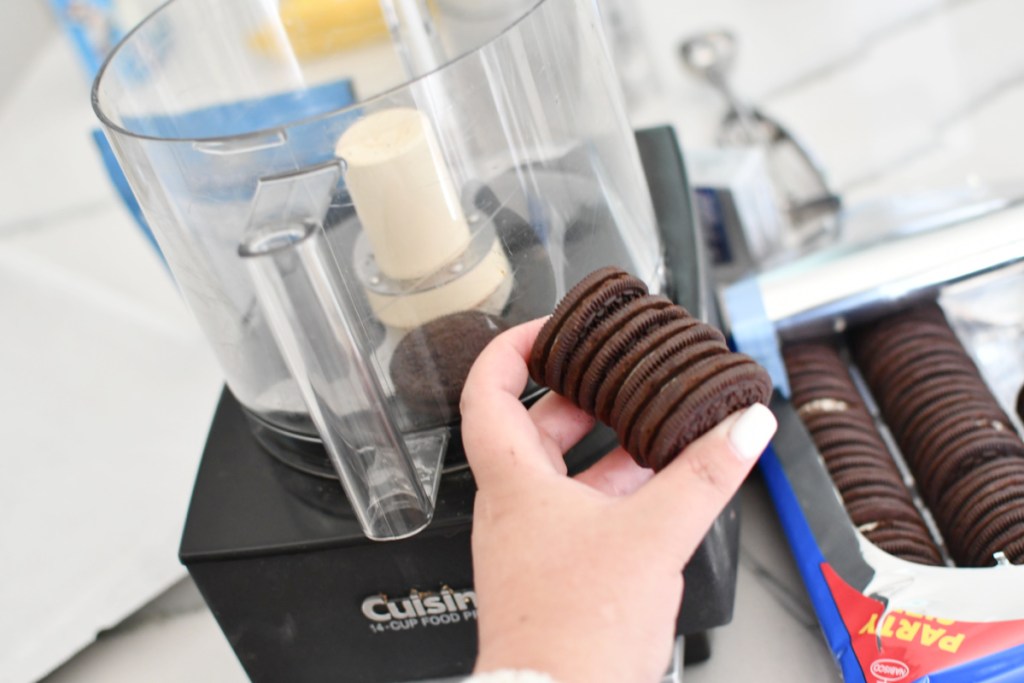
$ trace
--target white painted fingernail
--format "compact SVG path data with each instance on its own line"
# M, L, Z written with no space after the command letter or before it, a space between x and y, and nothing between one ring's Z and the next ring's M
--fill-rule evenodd
M735 452L741 461L747 462L756 459L766 448L777 427L777 422L771 411L764 404L756 403L741 413L736 421L729 427L728 438Z

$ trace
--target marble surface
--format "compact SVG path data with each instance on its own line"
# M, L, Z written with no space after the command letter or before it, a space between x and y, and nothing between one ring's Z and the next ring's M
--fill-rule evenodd
M3 200L0 212L0 377L0 441L4 442L0 503L0 681L33 681L94 640L98 630L113 626L184 576L175 552L195 470L221 383L219 370L166 273L110 189L88 133L94 125L87 84L64 38L55 34L25 68L25 77L0 100L0 130L5 131L0 177Z
M956 187L1006 184L1021 191L1020 153L1024 152L1024 139L1018 123L1024 113L1024 53L1016 35L1024 10L1015 0L910 0L894 3L877 0L790 0L768 3L745 0L651 2L640 3L651 76L661 94L638 103L635 114L640 120L672 119L680 130L685 146L704 146L713 141L725 105L716 92L683 69L676 49L681 40L702 31L726 26L739 37L739 51L730 81L737 93L788 125L814 151L848 204L897 194Z
M68 45L54 34L25 67L23 78L0 98L0 129L6 132L0 167L0 284L0 319L7 321L0 343L0 402L5 474L0 480L0 650L0 682L35 681L77 650L46 681L243 681L246 677L175 556L189 488L219 384L219 374L169 281L110 189L87 135L95 123L88 105L88 87ZM732 76L736 91L781 119L814 149L849 204L915 192L979 186L1023 192L1024 50L1016 33L1024 23L1024 5L1017 0L780 0L770 3L753 0L645 0L631 5L637 91L630 110L637 125L672 122L688 147L711 147L724 106L716 92L680 68L677 43L697 31L726 26L739 35L742 48ZM734 622L714 632L712 660L686 669L686 681L839 681L761 482L755 476L745 487L738 594ZM28 458L47 461L44 468L20 465Z
M755 474L742 489L741 546L735 611L732 623L711 633L712 657L705 662L684 668L683 683L709 683L749 680L755 673L759 681L786 683L824 683L841 680L823 638L763 484ZM75 683L82 681L170 683L185 680L242 683L246 677L191 581L186 578L120 625L102 634L97 642L45 679L45 683ZM762 660L752 652L762 653Z

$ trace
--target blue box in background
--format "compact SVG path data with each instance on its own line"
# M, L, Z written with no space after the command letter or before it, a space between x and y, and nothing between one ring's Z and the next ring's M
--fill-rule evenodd
M210 135L210 131L223 131L228 120L232 125L254 130L275 127L294 120L344 108L354 102L354 96L349 79L343 79L295 92L284 92L256 100L233 102L185 113L173 119L159 116L134 121L135 127L150 135L170 137L200 138ZM162 4L164 0L50 0L51 6L75 48L90 82L95 78L107 57L127 33ZM104 132L97 127L92 133L93 140L112 184L141 231L157 253L164 258ZM318 150L321 140L310 140L310 159L317 154L329 154L334 150Z
M109 52L123 36L126 30L115 15L114 0L50 0L51 6L59 23L63 28L71 40L90 80L94 77Z

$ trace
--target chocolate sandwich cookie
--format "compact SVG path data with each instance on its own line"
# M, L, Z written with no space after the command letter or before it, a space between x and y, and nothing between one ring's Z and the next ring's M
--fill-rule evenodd
M953 383L942 377L925 381L914 387L908 387L900 401L886 401L880 398L879 403L886 422L898 433L902 431L902 427L912 421L916 415L925 410L934 402L952 393L959 395L964 400L977 399L983 401L992 401L991 395L984 386L978 383L964 381Z
M575 349L577 342L603 319L627 303L647 294L647 287L642 281L616 268L606 267L593 272L580 281L557 305L552 315L539 332L532 350L528 365L531 378L539 384L550 387L559 393L563 392L562 379L568 357Z
M622 403L625 398L622 390L626 382L633 378L639 364L669 339L674 339L693 328L701 330L696 337L687 337L695 342L719 340L724 346L725 341L719 332L717 337L696 319L691 317L685 317L648 330L643 336L630 335L619 344L617 337L611 341L617 346L621 346L623 351L611 359L606 370L600 374L596 372L585 374L585 386L581 392L583 396L593 393L593 414L604 423L611 424L611 414L616 405Z
M929 536L894 533L890 532L881 534L864 534L870 541L882 550L895 557L919 564L935 566L942 566L944 563L938 549Z
M974 363L962 346L937 305L901 313L853 334L854 353L899 444L957 564L980 567L992 563L991 555L1003 546L1013 546L1024 534L1024 522L1019 521L1015 511L1024 507L1024 444L1009 423Z
M859 402L860 398L855 387L845 378L838 376L838 371L831 370L827 372L801 373L789 373L790 385L794 396L801 396L811 392L821 395L823 391L832 390L837 398L842 398Z
M792 377L810 377L817 374L824 375L842 374L845 370L841 361L838 357L830 359L815 356L805 355L784 354L788 374Z
M934 550L936 555L941 556L937 546L932 538L927 526L920 520L898 519L881 519L875 522L870 522L862 525L857 529L870 540L874 542L892 542L902 540L913 540L929 544Z
M973 421L979 421L1003 425L1007 424L1006 419L992 402L967 399L955 391L924 407L898 431L898 436L905 445L905 450L911 454L927 449L927 442L934 436L942 433L942 425L951 419L960 419L962 415L967 416Z
M834 473L852 466L865 467L889 466L892 462L886 449L879 443L843 443L819 449L826 464Z
M861 403L861 399L855 386L846 378L838 375L838 370L830 370L826 372L818 372L803 374L790 372L789 377L792 396L796 402L801 403L810 398L821 397L830 397L845 400L849 402Z
M787 373L792 383L797 386L813 385L822 380L841 380L845 385L847 378L842 375L847 371L840 365L810 363L787 365Z
M865 476L865 473L876 471L880 466L883 457L880 453L864 452L854 453L852 450L843 456L824 456L825 466L833 480L846 476Z
M936 362L944 360L961 361L970 360L962 344L946 335L921 335L906 339L897 339L892 345L887 345L875 356L866 359L872 372L865 370L864 379L871 383L877 383L885 380L887 376L905 367L919 365L930 366Z
M966 438L969 442L980 440L988 436L1009 435L1009 429L999 421L993 419L983 408L977 409L969 407L958 406L944 416L944 419L931 421L931 430L921 434L920 438L914 439L913 434L907 433L906 438L909 452L926 459L931 459L943 453L948 447L961 442Z
M853 442L855 443L845 442L818 448L827 466L836 470L843 469L852 466L850 462L856 462L858 466L872 467L891 462L888 453L880 443ZM861 460L868 458L872 461Z
M906 486L902 475L890 458L878 457L875 462L869 463L862 467L848 468L837 468L837 473L833 478L833 482L840 491L852 491L859 488L876 486L891 489L893 496L911 499L910 491ZM831 457L837 464L841 462L843 458ZM873 458L873 454L865 454ZM850 457L864 457L862 456L846 456Z
M789 345L783 348L783 357L790 383L793 404L799 408L810 401L829 398L860 406L862 400L850 376L838 349L828 343L820 342L804 342Z
M996 552L1004 551L1005 548L1024 539L1024 509L1020 506L1001 508L994 513L987 516L983 521L983 525L975 531L975 537L969 541L965 555L970 566L990 566L995 564L993 556Z
M862 431L872 439L884 447L884 443L879 435L874 422L866 411L853 409L847 404L847 410L840 411L812 410L816 404L812 401L801 405L798 409L798 413L810 432L814 434L840 428L848 428Z
M1009 481L1013 482L1024 480L1024 460L1012 458L989 461L978 465L971 472L949 487L938 502L937 511L943 514L945 520L950 521L964 510L970 507L987 505L987 497L993 493L998 494L1005 482Z
M1013 481L990 482L976 491L972 500L954 513L949 515L952 519L946 520L951 529L947 540L954 558L959 562L970 561L968 551L972 538L989 524L993 516L998 517L1008 509L1021 507L1021 502L1024 498L1024 475Z
M884 443L880 441L878 437L857 426L836 426L816 430L812 435L815 443L822 452L845 445L857 446L874 451L884 452Z
M885 351L889 350L911 338L924 336L956 339L956 335L945 321L931 321L917 320L912 317L903 317L905 313L901 312L862 327L855 331L858 348L872 356L876 356Z
M812 383L791 384L792 403L799 409L811 402L830 399L843 402L848 405L861 405L861 399L856 389L851 384L842 382L831 378L821 378Z
M859 328L856 333L861 342L859 346L866 346L863 341L878 339L881 343L914 331L935 329L941 333L951 332L948 322L939 305L933 301L919 304L905 308L896 313L881 317ZM873 352L877 350L868 346L866 350Z
M855 526L864 532L899 521L915 524L922 524L920 514L913 504L905 500L897 498L878 499L857 501L847 506L847 512Z
M900 498L887 498L861 501L855 502L847 506L847 511L854 525L859 528L864 527L868 530L881 527L897 521L908 522L914 524L921 524L921 517L919 512L912 503Z
M1016 550L1024 540L1024 526L1018 510L1012 514L1008 513L992 524L998 528L1002 527L1003 531L998 534L986 545L981 546L974 560L976 566L990 566L995 563L995 553L1002 552L1010 562L1016 564L1021 564L1020 552Z
M956 399L951 405L947 404L945 409L926 415L931 409L931 404L917 406L917 410L902 424L890 424L890 428L900 445L901 450L909 460L914 460L920 455L931 452L928 443L945 435L940 429L943 425L955 423L959 420L968 421L975 425L986 424L992 425L1001 424L997 413L990 412L985 404L970 397L952 393Z
M886 382L894 378L895 374L913 367L932 367L934 363L947 362L957 363L967 367L972 367L962 347L955 340L943 339L941 341L924 344L918 343L916 339L909 343L901 345L883 355L874 357L870 370L865 366L864 371L865 379L873 386L878 386L880 390L884 390Z
M782 352L786 363L797 362L806 359L816 359L825 362L830 362L841 357L838 345L831 340L823 339L814 339L787 343Z
M615 426L621 443L629 452L643 459L634 435L634 428L640 418L647 414L653 401L664 392L681 386L680 377L692 367L708 359L713 360L725 354L717 341L709 340L686 347L686 353L665 353L676 345L671 344L641 363L624 385L619 400L612 410L612 422Z
M951 443L941 451L920 458L919 475L918 480L927 501L938 501L949 486L976 466L982 463L1007 457L1024 459L1024 446L1015 435L993 434L977 437L971 434L967 434Z
M613 337L622 337L623 327L639 314L650 313L649 319L666 321L680 318L686 314L683 310L675 306L667 298L659 296L647 296L633 300L599 322L579 341L578 346L569 356L565 372L564 395L575 403L579 403L578 393L584 373L593 369L595 356L603 349Z
M610 412L610 423L618 427L622 445L626 446L629 434L637 416L658 393L681 372L704 359L721 355L729 351L724 342L714 338L707 339L707 333L701 327L695 327L665 341L650 352L648 356L638 362L625 378Z
M820 359L803 357L793 358L790 354L790 360L786 361L787 372L793 383L800 384L809 381L813 382L816 378L840 377L847 371L837 357L829 363Z
M910 495L898 473L880 467L854 468L839 472L833 479L834 484L845 504L849 504L865 498L885 497L902 498L911 500Z
M921 354L929 354L936 350L942 349L959 348L959 342L952 330L931 326L927 327L915 326L903 326L877 330L871 335L858 335L859 344L854 351L859 362L863 359L865 365L869 367L877 367L885 363L901 358L912 349Z
M767 403L772 389L767 373L750 358L730 351L721 333L661 297L649 296L641 281L616 268L603 268L587 276L567 293L536 338L528 363L532 379L568 398L615 429L624 448L641 464L658 470L667 465L683 447L735 411L757 402Z
M920 524L898 520L888 524L879 525L862 532L871 540L876 543L882 543L910 539L929 539L929 534L927 528Z
M805 421L831 417L841 417L848 413L857 415L857 420L869 417L865 409L855 403L833 397L827 396L825 397L816 397L808 400L803 396L800 401L795 400L797 415Z
M787 343L783 351L784 360L788 363L810 358L822 360L828 362L840 357L839 347L830 340L818 340L799 341Z
M400 401L418 416L431 420L452 420L458 418L461 393L471 366L486 344L507 328L507 324L500 318L478 311L463 311L438 318L410 331L396 346L389 365L389 372L395 392Z
M858 442L843 442L817 448L833 478L842 470L853 468L858 468L865 472L888 464L890 456L882 444L878 443Z
M796 381L800 379L812 379L816 376L823 376L828 377L837 376L841 377L846 373L846 369L842 361L837 357L828 362L822 359L802 357L790 360L786 366L788 375Z
M906 500L911 500L902 488L896 488L888 484L873 482L869 477L864 480L870 482L859 486L847 486L837 483L836 489L846 507L860 501L873 500L891 497Z
M930 357L924 360L906 363L901 366L896 366L884 374L883 378L876 383L879 392L883 395L898 394L897 387L914 387L930 379L941 377L952 383L966 382L977 383L982 381L979 376L976 368L965 359L954 357Z
M880 444L846 443L820 450L823 460L833 478L837 477L840 472L851 469L864 473L868 473L876 470L881 467L887 467L891 462L888 452Z
M649 418L636 430L640 439L640 451L648 464L656 470L662 469L687 445L712 428L732 413L766 399L772 392L771 382L766 373L752 359L746 358L733 364L723 357L708 363L708 373L700 377L692 376L685 379L689 389L683 397L670 408L666 407L664 418L660 420L653 405Z
M1021 502L1024 495L1024 487L1020 482L1012 483L1002 481L987 485L958 509L941 507L936 517L943 529L947 529L946 534L955 559L960 565L971 566L973 560L969 548L979 535L988 531L998 518L1010 511L1023 509Z
M1003 551L1007 558L1012 564L1019 565L1024 564L1024 538L1019 539L1019 540L1008 543L1003 550Z
M582 409L591 414L595 413L597 394L614 367L629 354L630 350L638 346L640 341L664 328L670 323L687 319L686 311L662 297L647 297L631 304L626 309L637 311L622 324L618 325L599 341L587 340L595 351L588 354L588 361L575 365L583 371L577 384L575 400ZM689 318L695 325L695 319ZM571 375L575 376L575 367Z
M901 359L913 351L919 353L929 353L933 350L955 348L960 344L952 332L933 329L918 329L911 328L902 330L877 330L871 335L853 334L853 356L869 382L877 381L880 372L884 372L886 364L897 359Z
M951 382L949 378L941 376L933 376L915 383L906 382L893 386L885 393L879 393L872 387L880 408L886 419L900 423L906 422L914 413L923 408L930 402L952 391L963 391L968 388L970 381L959 377L955 382Z
M808 342L789 346L782 351L790 381L792 399L822 458L843 504L855 525L859 527L867 540L888 553L907 561L931 565L942 565L942 555L913 500L912 496L856 386L839 349L827 342Z
M806 364L787 366L787 372L791 385L800 389L813 387L823 383L848 385L852 385L844 375L846 371L845 367L820 364Z

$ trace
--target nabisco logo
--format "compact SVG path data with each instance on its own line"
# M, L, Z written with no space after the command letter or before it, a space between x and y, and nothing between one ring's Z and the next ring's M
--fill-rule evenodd
M876 659L870 666L870 673L877 679L883 683L890 683L904 679L909 675L910 671L909 666L899 660L891 659Z

